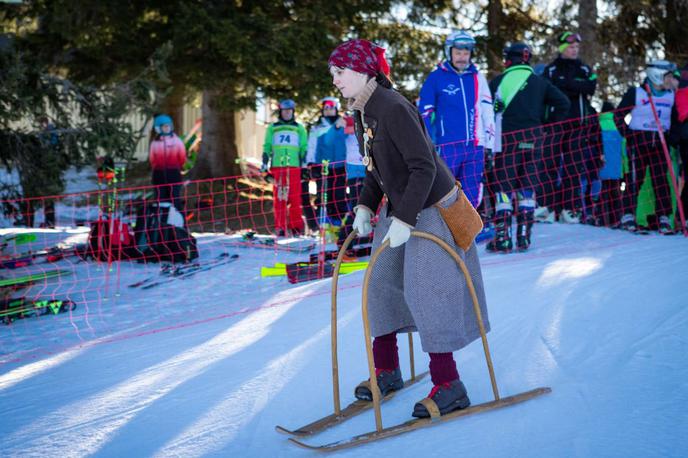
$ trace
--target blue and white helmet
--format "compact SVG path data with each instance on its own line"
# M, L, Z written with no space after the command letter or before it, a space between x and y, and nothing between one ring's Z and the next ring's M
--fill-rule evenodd
M451 48L463 49L467 49L472 53L475 47L476 42L472 35L471 35L465 31L459 31L451 34L446 38L444 45L444 53L447 60L451 61Z
M154 122L153 124L155 132L162 135L162 126L167 124L170 125L172 132L174 129L172 118L168 115L164 114L160 114L154 118Z

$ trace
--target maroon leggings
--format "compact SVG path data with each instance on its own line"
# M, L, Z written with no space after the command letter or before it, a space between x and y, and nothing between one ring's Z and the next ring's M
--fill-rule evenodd
M399 365L398 349L396 338L396 333L392 333L377 337L373 340L373 348L374 364L376 369L392 371L396 369ZM447 353L429 353L430 357L430 362L429 367L432 381L434 385L439 385L459 379L459 375L451 352Z

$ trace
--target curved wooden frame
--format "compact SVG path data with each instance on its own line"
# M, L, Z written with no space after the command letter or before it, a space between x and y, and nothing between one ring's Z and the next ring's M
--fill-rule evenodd
M388 239L372 255L364 277L362 296L362 311L366 348L375 415L376 429L379 433L383 429L382 425L380 403L380 394L377 383L373 358L370 325L368 315L368 290L373 269L380 255L389 245ZM478 300L470 274L465 264L452 247L443 240L432 234L420 231L412 231L410 235L432 241L440 246L454 259L464 276L471 295L474 309L478 323L495 400L499 401L500 399L486 335Z

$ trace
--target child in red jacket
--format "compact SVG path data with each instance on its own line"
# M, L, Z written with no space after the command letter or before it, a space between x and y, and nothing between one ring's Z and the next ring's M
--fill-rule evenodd
M154 126L156 137L150 146L149 159L152 170L152 184L156 186L156 193L158 202L165 201L172 202L179 212L183 212L183 203L180 196L182 178L181 171L187 159L185 146L179 137L175 134L172 120L168 115L162 114L155 117Z

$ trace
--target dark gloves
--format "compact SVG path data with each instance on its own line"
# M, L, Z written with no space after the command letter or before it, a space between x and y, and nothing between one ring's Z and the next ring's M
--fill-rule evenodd
M268 166L270 158L268 154L264 152L262 156L262 163L261 170L260 168L261 173L265 173L269 171L269 166Z

